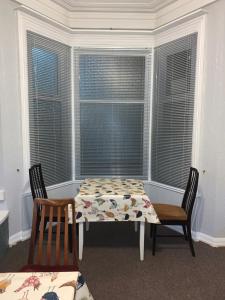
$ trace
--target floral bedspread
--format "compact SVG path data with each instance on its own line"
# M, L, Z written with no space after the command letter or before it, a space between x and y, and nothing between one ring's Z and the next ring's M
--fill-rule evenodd
M95 179L86 179L82 184L79 192L75 199L76 222L82 222L86 221L90 222L109 221L145 221L151 223L159 223L159 220L149 198L145 193L144 189L144 185L141 180L131 179L117 179L97 178Z
M36 272L32 273L19 272L17 273L0 273L0 299L11 300L69 300L93 300L93 298L89 291L85 281L82 275L78 272L50 272L40 273Z

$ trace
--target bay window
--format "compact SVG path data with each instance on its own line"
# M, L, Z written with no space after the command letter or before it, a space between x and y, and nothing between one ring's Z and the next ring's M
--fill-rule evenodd
M83 179L87 177L130 177L144 179L179 188L184 188L192 161L192 145L195 90L195 79L197 34L192 34L159 46L154 49L154 56L151 49L87 49L75 48L73 53L71 47L29 31L27 34L28 52L29 124L30 156L30 164L41 162L45 179L47 186L76 179ZM71 81L71 68L73 73L74 81ZM71 55L75 64L72 66ZM72 86L74 91L72 100Z

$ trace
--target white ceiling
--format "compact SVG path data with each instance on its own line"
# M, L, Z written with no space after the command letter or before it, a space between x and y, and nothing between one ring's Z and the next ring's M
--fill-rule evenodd
M142 11L155 12L164 7L170 4L180 0L51 0L58 4L66 9L70 11L94 11L98 10L105 11L135 11L133 12Z

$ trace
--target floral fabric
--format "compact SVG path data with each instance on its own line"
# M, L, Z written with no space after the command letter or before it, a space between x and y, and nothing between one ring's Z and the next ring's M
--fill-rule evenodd
M86 179L82 184L79 192L75 199L76 222L82 222L86 221L90 222L107 221L145 221L151 223L159 223L159 220L149 198L145 193L144 189L144 185L141 180L129 179L116 179L98 178L96 179Z
M93 298L89 291L84 279L82 275L78 272L53 272L37 273L39 272L31 273L20 272L18 273L0 273L0 299L5 300L60 300L93 300Z

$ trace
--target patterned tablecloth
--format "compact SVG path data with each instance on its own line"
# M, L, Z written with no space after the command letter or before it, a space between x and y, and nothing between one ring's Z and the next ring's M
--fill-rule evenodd
M79 272L62 272L56 273L52 272L40 273L24 273L21 272L17 273L0 273L0 299L11 300L69 300L94 300L90 293L83 277Z
M90 222L109 221L145 221L151 223L159 223L159 220L149 198L145 193L144 189L144 185L141 180L129 179L120 179L116 178L114 179L98 178L96 179L86 179L82 184L79 192L75 199L76 222L82 222L86 221Z

